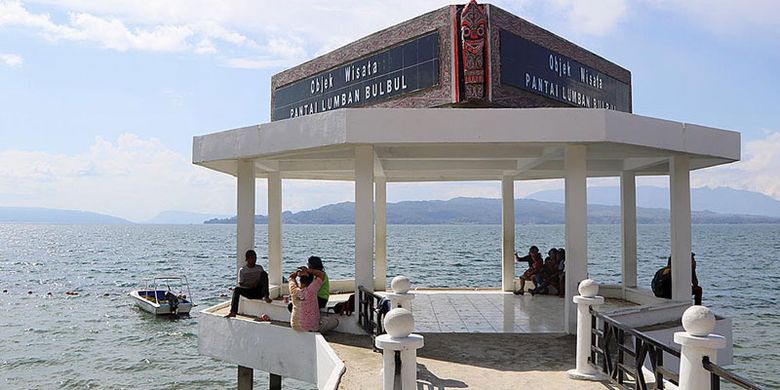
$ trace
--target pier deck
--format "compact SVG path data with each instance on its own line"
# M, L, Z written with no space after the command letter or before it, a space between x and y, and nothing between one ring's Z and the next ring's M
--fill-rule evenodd
M462 389L504 389L527 388L600 390L613 388L609 383L574 381L566 377L566 371L575 366L575 337L558 334L436 334L425 334L425 347L418 351L418 389L429 390ZM376 389L382 386L379 371L382 367L382 354L372 351L370 337L334 333L326 336L329 343L346 365L346 371L340 382L340 389Z
M446 289L414 290L415 298L412 302L412 310L415 318L416 332L425 333L564 333L564 298L551 295L516 295L495 290L481 290L475 291ZM617 299L607 299L599 310L610 310L637 305L633 303Z

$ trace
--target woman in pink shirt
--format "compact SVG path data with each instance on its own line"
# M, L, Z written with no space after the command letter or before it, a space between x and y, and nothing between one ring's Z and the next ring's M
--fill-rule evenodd
M320 311L317 296L319 290L323 283L324 273L318 270L309 268L293 272L289 277L289 286L290 294L293 306L290 323L293 329L300 331L318 331L320 324ZM300 284L296 279L300 278Z

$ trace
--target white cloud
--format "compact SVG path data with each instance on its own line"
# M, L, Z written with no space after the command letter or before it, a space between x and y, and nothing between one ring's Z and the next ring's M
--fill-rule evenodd
M563 13L567 20L567 24L572 31L576 33L582 33L600 36L606 35L612 32L625 17L628 10L628 5L626 0L553 0L552 4L557 8L557 12Z
M263 54L250 57L243 57L231 58L226 61L226 65L233 68L252 69L262 69L276 67L282 67L295 65L306 60L308 56L306 50L300 43L285 39L277 38L271 40L264 46L260 50Z
M159 25L148 28L129 28L120 20L116 18L105 18L85 13L68 12L68 25L54 23L49 14L35 14L30 12L19 2L1 2L0 7L0 26L11 26L35 29L45 38L52 41L63 40L92 42L104 48L122 51L130 49L157 51L180 51L188 48L187 39L194 34L191 29L185 26Z
M126 27L124 23L117 19L107 19L83 13L70 15L70 24L77 32L60 36L53 36L54 39L66 39L90 41L97 43L105 48L123 51L130 49L153 51L183 51L189 47L187 40L194 33L189 27L164 25L156 26L150 29L135 28L132 31Z
M138 221L150 218L161 211L170 209L199 211L230 214L235 206L235 184L231 177L194 166L181 155L167 148L155 139L142 139L132 134L125 134L112 142L98 137L87 152L72 155L12 150L0 151L0 197L5 205L78 209L83 209L115 215Z
M21 55L15 54L4 53L0 53L0 63L4 64L11 68L20 68L23 64L23 59Z
M218 52L218 50L212 40L207 38L201 40L196 47L195 52L199 54L214 54Z
M257 44L246 36L208 20L187 21L175 24L165 20L144 20L114 13L112 9L106 9L99 14L82 11L85 7L68 7L64 4L56 4L67 16L67 23L56 23L48 13L32 13L19 1L0 1L0 27L7 26L25 28L36 32L46 39L52 41L66 40L91 43L103 48L120 51L135 50L165 52L178 52L190 50L200 54L212 54L218 51L214 42L218 41L242 48L257 48Z
M745 144L742 161L728 165L700 171L692 174L692 185L696 187L705 186L714 187L723 186L759 192L780 200L780 156L777 152L780 148L780 132L775 132L762 139L750 141Z
M65 40L90 43L102 48L121 51L138 50L165 52L186 52L216 56L224 66L253 69L276 68L294 65L377 31L429 11L451 4L451 0L404 0L393 2L374 0L342 0L335 3L289 0L283 3L267 1L233 0L228 1L206 0L173 0L162 2L154 0L120 0L108 2L97 0L33 0L29 2L43 5L51 12L58 12L67 17L66 23L58 23L47 13L30 12L20 0L0 0L0 27L7 25L27 28L52 41ZM602 35L611 32L624 16L627 8L624 0L555 0L551 3L537 0L496 0L496 5L527 18L551 10L564 15L563 22L575 33Z

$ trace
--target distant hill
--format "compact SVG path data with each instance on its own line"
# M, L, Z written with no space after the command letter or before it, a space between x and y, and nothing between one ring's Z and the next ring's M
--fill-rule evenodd
M30 223L63 224L130 224L130 221L116 217L92 212L71 210L23 207L0 207L0 223Z
M723 187L713 188L702 187L691 189L691 206L693 211L710 211L718 213L755 215L780 218L780 201L760 193ZM655 186L637 186L637 207L669 209L669 189ZM587 195L589 204L613 205L620 206L620 192L619 187L589 187ZM548 190L538 192L530 195L525 198L551 202L564 202L564 190Z
M171 210L160 212L155 217L143 222L150 224L201 224L205 221L210 219L227 217L224 215L210 214Z
M389 224L499 224L501 220L501 200L488 198L456 198L446 201L407 201L387 204L387 218ZM354 202L345 202L324 206L317 209L294 213L287 211L282 214L283 222L287 224L354 224ZM560 203L540 201L531 199L516 199L515 204L517 224L564 224L564 205ZM736 215L722 214L706 211L697 211L692 213L692 223L780 223L780 218L746 215ZM588 222L595 224L614 224L620 222L620 210L618 206L599 205L591 204L588 208ZM641 224L669 223L669 210L658 208L637 208L637 222ZM204 222L210 224L235 224L235 217L221 219L214 219ZM267 216L257 215L256 224L267 224Z

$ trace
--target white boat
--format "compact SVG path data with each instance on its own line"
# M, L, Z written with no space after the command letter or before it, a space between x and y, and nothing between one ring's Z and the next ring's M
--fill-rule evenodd
M138 307L145 311L157 315L177 315L188 314L194 305L192 301L189 284L187 280L186 276L158 276L153 279L145 289L132 290L129 294L133 299ZM184 292L186 287L186 295Z

